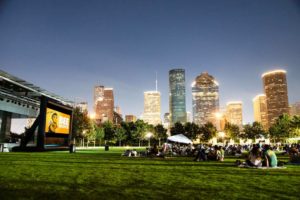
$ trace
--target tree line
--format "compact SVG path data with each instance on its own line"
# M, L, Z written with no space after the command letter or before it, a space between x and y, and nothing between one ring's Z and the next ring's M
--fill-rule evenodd
M167 131L161 124L154 126L146 123L142 120L138 120L135 122L121 122L120 124L116 125L109 121L99 124L88 118L87 113L83 113L77 108L75 108L73 114L72 137L78 140L85 140L89 143L100 145L106 144L124 146L122 145L139 146L146 145L149 140L150 140L152 144L155 143L159 145L163 142L165 142L168 136ZM274 124L267 130L264 129L261 123L255 122L243 126L242 131L237 125L226 123L224 129L225 135L225 139L232 139L236 141L240 139L250 139L269 138L274 142L284 142L289 138L300 137L300 117L298 116L291 117L285 114L278 118ZM211 139L217 136L217 129L213 124L209 122L201 126L194 123L188 122L183 124L178 122L171 127L170 131L170 135L183 134L192 140L198 139L202 142L207 142Z

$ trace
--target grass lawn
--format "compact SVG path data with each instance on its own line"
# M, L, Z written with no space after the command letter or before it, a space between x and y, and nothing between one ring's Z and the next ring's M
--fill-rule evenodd
M269 170L237 168L233 164L236 158L227 158L224 163L216 162L193 162L192 158L176 157L163 159L157 158L128 158L120 156L123 150L111 148L108 152L102 150L81 150L74 154L66 152L20 153L0 153L0 199L80 199L300 199L300 166L287 165L287 169L273 169ZM287 157L279 157L279 160L287 160Z

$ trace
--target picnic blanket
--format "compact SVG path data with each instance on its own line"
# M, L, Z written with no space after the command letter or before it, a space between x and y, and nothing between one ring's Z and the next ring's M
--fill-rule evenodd
M242 164L240 165L238 165L238 167L242 168L246 168L261 169L284 169L288 168L284 166L270 167L255 167Z

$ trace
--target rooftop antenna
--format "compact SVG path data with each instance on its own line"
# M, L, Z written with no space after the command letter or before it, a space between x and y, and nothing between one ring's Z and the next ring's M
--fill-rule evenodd
M157 74L157 70L156 72L156 92L158 91L158 87Z

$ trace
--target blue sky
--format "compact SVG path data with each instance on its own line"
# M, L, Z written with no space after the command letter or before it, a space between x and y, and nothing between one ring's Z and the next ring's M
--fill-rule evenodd
M263 91L261 76L263 72L273 69L282 68L288 70L289 103L300 100L299 88L300 60L300 2L295 0L228 0L224 1L218 0L203 1L153 0L63 0L26 0L0 0L0 68L52 92L76 101L88 101L90 109L92 109L93 90L94 85L99 84L114 88L115 104L120 106L124 114L134 114L138 116L143 113L143 91L155 89L155 72L158 72L159 89L162 95L162 114L168 111L168 70L175 68L182 68L186 69L187 103L188 112L192 110L191 90L190 85L197 75L205 71L214 76L220 84L220 99L221 107L231 100L242 100L244 104L244 122L253 122L252 98Z

